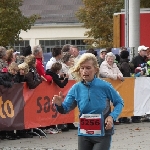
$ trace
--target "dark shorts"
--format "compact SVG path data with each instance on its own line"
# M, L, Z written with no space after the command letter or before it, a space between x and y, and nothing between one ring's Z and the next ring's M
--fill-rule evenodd
M111 135L108 135L99 137L85 136L78 136L78 150L110 150L111 140Z

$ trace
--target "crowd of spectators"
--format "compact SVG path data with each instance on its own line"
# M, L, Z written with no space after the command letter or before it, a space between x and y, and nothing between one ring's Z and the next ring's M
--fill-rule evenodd
M68 80L73 80L74 78L72 71L74 67L78 62L80 55L78 47L72 45L66 44L62 48L58 47L54 47L52 51L52 56L47 63L45 69L43 64L44 60L43 55L43 51L40 45L34 46L32 50L30 46L23 48L22 53L19 54L12 49L6 50L5 47L0 46L0 84L7 88L11 88L14 83L26 82L30 90L35 88L44 81L45 81L51 84L53 82L57 84L60 88L64 88L68 82ZM150 68L149 70L144 66L150 66L150 51L149 47L141 46L138 47L138 55L131 60L129 60L129 51L125 48L121 48L118 55L113 54L110 48L101 49L98 56L97 50L96 52L92 47L85 52L94 54L97 59L99 66L100 70L99 75L102 78L110 78L116 80L124 81L124 77L132 77L134 73L137 78L137 72L139 76L150 76ZM22 130L15 133L12 131L0 131L0 138L14 139L25 137L32 137L27 130ZM70 128L74 129L76 127L71 123L69 124L54 126L55 127L49 126L49 130L45 130L46 133L58 133L58 130L66 131ZM137 123L141 122L141 116L132 116L131 118L133 123ZM130 123L130 119L126 117L118 119L120 123Z

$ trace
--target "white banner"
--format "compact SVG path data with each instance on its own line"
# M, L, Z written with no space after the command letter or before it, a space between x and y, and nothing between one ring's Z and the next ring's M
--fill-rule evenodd
M150 77L137 77L135 80L134 95L134 116L140 116L148 114L150 114Z

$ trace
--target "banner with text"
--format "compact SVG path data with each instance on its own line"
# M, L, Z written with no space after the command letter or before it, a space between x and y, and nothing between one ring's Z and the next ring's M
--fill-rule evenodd
M5 88L2 86L0 86L0 130L5 130L26 129L39 127L43 127L51 125L66 123L78 122L78 113L79 115L78 108L73 110L69 113L64 115L57 112L55 107L52 103L52 97L62 91L65 98L68 91L76 81L72 80L63 88L59 88L55 83L49 84L44 81L35 89L28 89L26 83L14 84L13 88ZM149 83L150 83L149 78L125 78L124 83L118 80L104 79L112 84L115 89L119 92L124 101L124 107L120 117L127 117L135 115L142 115L146 113L150 112L150 96L149 92L150 88Z

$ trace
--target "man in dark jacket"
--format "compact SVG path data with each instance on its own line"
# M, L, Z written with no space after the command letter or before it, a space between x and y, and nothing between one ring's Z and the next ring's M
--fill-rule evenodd
M120 62L118 66L120 70L123 75L123 77L130 77L131 69L129 63L129 58L128 60L129 54L130 53L126 50L122 50L120 53ZM118 119L120 123L130 123L130 119L126 117L122 117Z
M138 56L135 56L132 60L133 65L134 63L134 69L140 66L141 64L146 63L147 49L150 47L146 47L143 45L141 46L139 46L138 49ZM132 117L132 122L135 123L140 123L141 121L141 116L132 116L131 119Z
M105 59L105 55L107 54L107 50L105 49L101 49L100 52L99 56L97 56L97 58L99 66L99 68L101 64Z
M146 63L147 49L150 47L146 47L143 45L141 46L139 46L138 49L138 55L136 56L132 59L132 63L134 64L134 69L138 67L139 67L140 64Z

